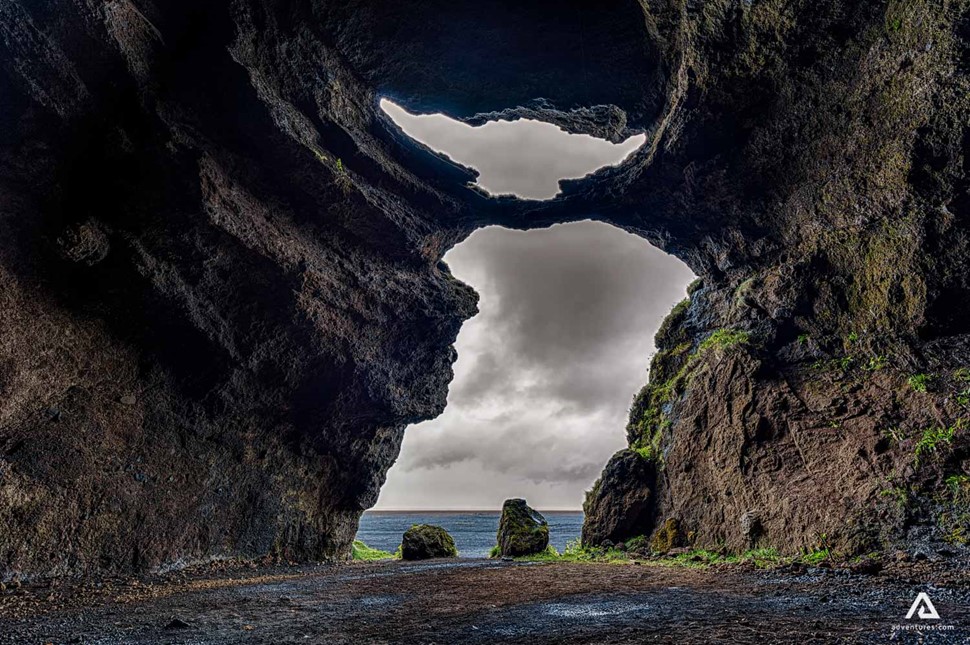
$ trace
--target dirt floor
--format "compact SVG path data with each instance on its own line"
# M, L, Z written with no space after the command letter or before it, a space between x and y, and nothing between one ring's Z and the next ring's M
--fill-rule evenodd
M227 566L134 581L112 580L35 585L8 585L0 594L0 643L328 643L647 643L800 643L970 642L970 579L965 573L927 563L907 563L870 576L839 569L814 568L803 571L748 569L736 566L700 569L642 564L540 564L475 560L456 560L419 563L395 562L256 569ZM941 620L905 619L906 614L920 590L929 593ZM937 631L899 631L898 627L933 627Z

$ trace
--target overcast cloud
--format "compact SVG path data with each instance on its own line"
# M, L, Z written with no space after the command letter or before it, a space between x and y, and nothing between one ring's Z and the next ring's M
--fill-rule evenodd
M445 413L437 419L408 428L400 458L390 472L376 509L497 509L506 497L524 497L540 509L576 508L612 453L625 445L626 414L634 394L646 382L655 331L672 306L682 298L693 275L684 264L634 236L602 223L582 222L525 232L492 227L479 230L445 257L454 274L480 292L480 314L464 325L457 341L458 359ZM451 157L470 156L461 162L477 168L498 167L501 157L518 154L507 147L468 152L452 141ZM543 161L519 172L532 178L530 195L538 194L550 180ZM561 145L545 148L548 155L564 155ZM588 146L612 145L589 137Z
M604 166L618 164L645 142L645 135L634 136L619 144L585 135L570 134L551 124L533 120L497 121L474 127L438 114L426 115L413 115L386 99L381 99L381 107L408 135L443 153L456 162L477 169L480 173L477 184L492 195L513 194L522 198L542 200L554 197L559 191L558 180L581 178Z

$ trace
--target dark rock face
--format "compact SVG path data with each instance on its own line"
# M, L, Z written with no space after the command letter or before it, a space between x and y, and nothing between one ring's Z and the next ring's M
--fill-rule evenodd
M401 556L404 560L420 560L438 558L457 557L458 552L452 537L443 527L422 524L413 526L405 532L402 539Z
M525 499L509 499L504 502L497 535L497 543L500 555L514 557L536 554L545 551L549 542L549 529L548 524L542 514L528 506Z
M628 433L631 445L657 474L636 480L640 495L614 495L610 489L631 484L607 475L590 502L590 540L622 514L596 499L651 500L652 510L629 530L643 533L675 519L686 543L744 549L754 540L787 551L822 547L849 552L913 540L958 542L970 529L970 382L970 200L967 6L963 3L758 0L533 3L499 2L487 14L475 3L282 0L220 2L13 0L0 4L0 521L0 568L5 576L144 569L216 557L339 558L348 552L361 511L373 503L407 425L442 412L459 324L475 312L476 296L439 262L447 249L484 224L529 228L594 216L643 237L686 261L703 281L661 329L649 384L634 402ZM564 186L562 196L544 203L488 198L463 186L473 175L406 139L376 108L382 92L411 108L444 109L471 122L491 112L537 117L611 138L643 130L649 142L621 166Z
M582 543L588 545L598 546L608 542L619 542L626 538L650 534L654 526L654 494L657 474L655 462L631 450L622 450L614 455L607 464L600 479L588 494L584 507L586 518L582 532Z

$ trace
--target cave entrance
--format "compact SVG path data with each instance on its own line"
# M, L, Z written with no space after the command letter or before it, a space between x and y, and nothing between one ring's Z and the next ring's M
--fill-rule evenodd
M407 135L457 163L473 168L480 173L476 185L492 195L512 195L521 199L544 200L553 198L560 193L559 181L569 179L580 179L604 167L618 165L643 145L647 137L642 134L631 136L617 144L585 134L571 134L554 124L530 119L494 120L475 126L447 117L443 114L412 114L386 98L380 101L380 107Z
M485 556L494 543L498 512L505 498L521 497L546 514L551 526L551 543L559 550L581 533L583 497L611 455L626 444L627 411L634 395L646 381L655 332L675 303L684 298L693 274L685 264L636 236L604 223L587 220L523 232L494 226L480 229L444 256L454 275L480 293L479 314L463 326L456 342L458 357L445 411L440 417L408 428L399 458L391 469L376 506L362 518L358 537L371 546L392 552L411 523L435 523L451 531L463 556ZM641 135L617 145L585 135L571 135L550 124L526 120L489 123L476 128L441 115L415 116L385 100L381 107L407 133L436 151L481 172L479 184L490 193L511 193L523 199L549 199L558 192L560 178L584 176L606 165L619 163L644 142Z
M506 498L521 497L546 514L551 526L551 544L560 550L581 532L581 501L612 454L626 445L625 430L630 401L646 381L655 332L675 303L684 298L693 274L685 264L638 237L602 222L584 221L521 232L494 226L478 230L445 256L453 274L480 293L479 314L464 324L456 342L458 357L445 411L436 419L409 427L405 433L401 454L389 472L375 509L363 515L359 536L367 544L394 552L404 531L413 523L435 523L451 531L463 556L484 557L494 543L499 509Z

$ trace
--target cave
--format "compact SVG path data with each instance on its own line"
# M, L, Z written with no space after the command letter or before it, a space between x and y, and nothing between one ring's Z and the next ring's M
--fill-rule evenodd
M819 547L853 555L928 540L963 549L970 461L967 418L970 341L958 312L968 309L969 20L963 5L932 9L928 3L758 0L483 3L292 0L180 3L158 0L89 3L13 0L0 5L0 520L0 578L153 570L216 559L332 560L347 557L361 512L373 505L407 426L443 413L459 328L476 310L477 294L452 276L442 259L447 251L486 225L526 230L592 218L634 234L683 261L699 278L658 331L650 377L630 410L626 448L612 457L586 501L585 543L644 535L664 547L716 545L732 552L766 545L788 554ZM379 107L385 97L412 113L441 113L475 126L499 119L532 119L616 143L641 134L646 142L619 165L563 184L551 200L496 197L470 186L477 174L409 139Z

